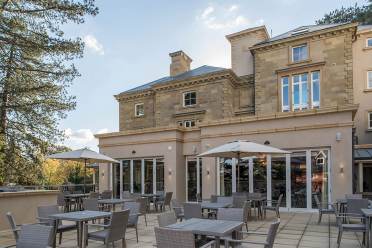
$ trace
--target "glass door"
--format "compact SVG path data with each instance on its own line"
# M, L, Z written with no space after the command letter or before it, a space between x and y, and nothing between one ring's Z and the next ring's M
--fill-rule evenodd
M291 186L291 208L307 208L307 178L306 174L307 174L306 152L295 152L291 154L290 168L291 174L290 182Z
M187 167L186 180L187 200L190 201L197 201L197 196L196 198L197 193L203 194L202 193L202 159L198 158L186 158Z
M229 158L219 158L219 163L220 161L219 168L220 168L219 175L219 186L220 192L219 192L221 196L228 196L232 195L232 184L233 176L232 171L233 163L233 159Z
M141 193L141 181L142 177L141 173L142 169L142 160L132 160L133 162L133 177L132 181L133 185L133 193Z
M247 158L242 158L239 163L240 164L236 166L237 187L237 192L249 192L249 159Z
M311 151L311 182L312 196L317 195L320 202L325 202L325 203L329 201L328 188L329 183L328 180L328 150L318 150L316 151ZM312 197L312 208L317 208L315 200Z
M271 162L271 192L272 200L277 201L280 195L283 194L282 202L281 203L281 207L286 207L286 157L272 157Z
M267 193L267 161L266 157L263 158L254 158L253 161L253 178L254 188L253 192L257 193L261 193L265 197Z
M112 165L113 173L112 171L112 176L113 180L112 181L113 185L112 190L113 188L113 196L117 198L120 197L120 164L118 163L113 163Z
M123 173L122 178L123 176L122 180L123 184L122 182L123 187L122 191L130 191L130 160L123 160L122 163Z
M153 159L145 159L144 162L144 193L148 194L152 194L153 192Z
M154 180L156 180L156 184L155 182L156 187L156 191L164 191L164 159L162 158L157 158L156 161L156 175Z

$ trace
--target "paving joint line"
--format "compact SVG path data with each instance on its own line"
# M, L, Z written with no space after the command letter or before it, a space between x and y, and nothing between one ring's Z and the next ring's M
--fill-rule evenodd
M313 214L311 213L309 218L303 231L297 245L295 246L298 248L299 248L299 246L305 233L312 218Z

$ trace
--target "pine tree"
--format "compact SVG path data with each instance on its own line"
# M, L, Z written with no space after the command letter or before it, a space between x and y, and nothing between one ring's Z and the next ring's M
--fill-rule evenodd
M83 24L85 15L95 16L99 11L92 0L0 0L0 161L0 183L12 181L21 183L34 182L40 170L41 160L51 147L61 139L62 134L58 129L58 124L61 119L66 117L66 112L75 109L75 98L69 95L67 90L75 77L80 76L72 61L83 56L83 43L80 38L73 39L65 37L61 26L67 23Z
M356 4L353 6L347 8L343 7L339 9L334 10L327 14L321 19L316 21L317 24L326 24L339 23L354 22L358 22L362 24L372 24L372 0L369 0L367 5L359 6Z

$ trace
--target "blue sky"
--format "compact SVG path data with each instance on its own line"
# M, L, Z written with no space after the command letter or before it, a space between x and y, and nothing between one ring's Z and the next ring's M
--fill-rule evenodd
M97 5L101 12L94 18L89 17L84 24L76 26L68 25L65 30L68 36L81 36L86 44L84 59L79 60L75 63L82 76L74 80L73 85L68 91L77 98L77 109L67 114L67 118L61 121L60 128L64 130L67 138L65 144L73 148L87 146L96 150L97 141L93 138L93 134L97 133L118 131L118 105L113 95L169 74L169 53L182 49L193 59L192 69L205 64L230 68L230 47L225 35L251 27L264 24L274 36L299 26L312 24L330 10L343 6L351 6L357 2L362 4L366 1L344 0L243 0L229 1L215 0L210 1L196 0L179 1L171 0L137 0L133 1L119 0L98 0Z

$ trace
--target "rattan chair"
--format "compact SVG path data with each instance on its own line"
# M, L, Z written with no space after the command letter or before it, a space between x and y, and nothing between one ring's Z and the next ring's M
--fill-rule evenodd
M132 193L131 195L130 191L124 191L122 192L122 196L124 199L128 199L132 198Z
M162 213L157 216L158 223L159 227L165 227L169 225L177 223L177 218L174 213L175 212L164 212L166 213Z
M184 203L184 216L185 220L193 218L202 218L202 211L201 204L199 203L187 202L189 203Z
M321 223L322 215L325 214L336 214L336 212L334 206L332 204L320 202L318 197L319 196L315 194L314 197L314 199L318 209L318 216L319 214L318 220L318 224Z
M155 207L157 210L159 206L160 210L160 211L164 211L166 206L168 206L171 211L171 201L173 193L174 192L166 192L164 199L165 200L158 200L158 198L155 202Z
M111 199L112 197L112 191L110 190L106 190L102 192L101 195L101 199Z
M247 201L247 196L245 195L235 195L234 194L233 199L232 207L237 208L243 208L244 203Z
M83 199L83 209L86 210L95 211L99 211L98 202L98 198L86 198L88 199Z
M40 206L37 208L38 216L37 218L40 222L50 226L55 226L55 220L50 218L50 215L56 214L60 213L60 212L57 205L51 205L49 206ZM56 221L58 222L56 233L59 233L59 244L61 244L62 238L63 233L69 231L74 230L77 228L76 224L64 224L60 221Z
M244 212L243 208L219 208L217 214L217 220L228 220L235 221L244 222Z
M111 242L114 248L114 241L122 240L122 247L126 247L125 235L129 216L130 209L121 211L112 212L109 224L106 225L102 224L86 224L85 232L88 228L88 226L103 227L104 229L102 230L86 233L85 237L89 240L90 239L94 240L103 241L108 248Z
M144 216L145 222L146 227L147 225L147 210L148 198L144 197L141 197L136 200L139 204L140 202L139 215L140 216Z
M265 248L272 248L274 244L275 239L280 224L280 220L270 224L270 225L268 233L254 232L239 232L242 234L248 234L248 236L259 235L265 235L267 240L263 241L251 241L241 240L229 239L231 238L224 239L226 248L231 244L231 245L236 244L241 245L237 247L250 247L254 246L255 247L260 245L264 247ZM242 246L242 244L247 244L253 246ZM236 247L235 245L232 247Z
M69 203L70 201L66 199L65 198L65 194L63 192L59 192L57 196L57 205L62 208L63 211L65 212L69 211L69 206L70 208Z
M94 199L98 199L99 197L99 193L97 192L93 192L93 191L89 193L89 198Z
M171 205L177 219L179 219L181 222L184 217L184 210L182 206L183 205L179 203L176 199L172 199L171 201Z
M217 195L211 195L210 202L212 203L216 203L217 201Z
M7 212L9 213L6 213L6 218L7 218L15 239L17 241L19 237L19 233L21 225L17 225L11 212Z
M16 248L48 248L53 246L54 238L54 230L53 226L49 226L37 224L33 225L23 225L20 229L19 233L19 237L16 243Z
M266 211L274 211L276 213L276 217L279 218L280 218L280 214L279 209L283 198L283 194L280 194L278 200L266 200L265 202L266 204L262 207L263 209L264 214L264 218L266 218ZM271 203L271 205L267 204L270 203Z
M246 227L246 231L248 231L248 219L251 214L251 202L249 201L245 201L243 205L244 221Z
M357 198L351 199L347 199L347 204L346 213L339 213L336 209L336 218L338 227L338 231L337 244L339 248L341 242L342 236L344 231L355 232L363 232L363 244L365 244L366 234L367 229L366 222L366 218L360 210L364 208L368 208L369 202L367 199L355 199ZM343 222L346 218L346 223Z
M156 246L160 248L175 248L173 247L182 248L195 248L196 246L194 235L191 231L187 230L183 230L171 229L159 227L155 227ZM210 241L210 242L202 246L199 247L201 248L212 247L215 243L215 241Z
M132 228L134 228L136 233L136 239L138 244L138 222L140 210L140 202L125 202L123 206L123 210L128 209L130 210L128 222L127 227Z

